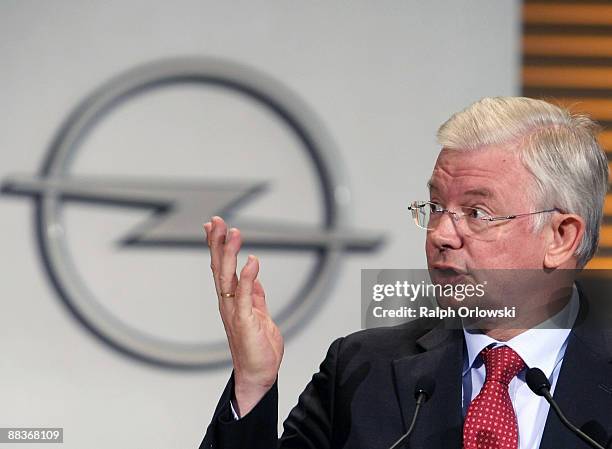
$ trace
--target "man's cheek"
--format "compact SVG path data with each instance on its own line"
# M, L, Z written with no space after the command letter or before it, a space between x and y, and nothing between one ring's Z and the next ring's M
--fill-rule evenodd
M426 239L425 245L425 249L427 260L429 261L431 260L433 255L434 255L435 248L432 242L428 239Z

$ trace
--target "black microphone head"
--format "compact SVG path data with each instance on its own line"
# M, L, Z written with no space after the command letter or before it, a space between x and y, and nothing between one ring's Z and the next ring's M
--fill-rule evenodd
M538 368L532 367L534 368L529 368L526 374L526 380L529 387L536 395L540 396L544 396L544 390L549 391L551 386L545 374Z
M421 395L423 398L423 402L425 402L431 398L435 389L435 382L433 378L429 376L423 376L418 379L415 385L415 392L414 390L415 399L418 399Z

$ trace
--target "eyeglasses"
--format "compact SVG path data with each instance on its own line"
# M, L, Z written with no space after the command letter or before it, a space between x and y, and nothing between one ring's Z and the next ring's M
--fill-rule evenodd
M408 207L412 214L415 224L419 227L427 230L431 230L435 229L444 214L448 213L455 223L463 219L465 223L468 231L473 234L480 234L495 228L501 222L531 215L558 211L563 212L556 208L549 209L532 212L502 216L492 216L488 214L481 209L467 206L462 206L457 209L460 211L453 211L444 208L439 204L428 201L414 201Z

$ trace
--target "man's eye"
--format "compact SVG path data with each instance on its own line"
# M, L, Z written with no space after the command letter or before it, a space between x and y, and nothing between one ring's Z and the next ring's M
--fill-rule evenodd
M481 209L477 208L470 208L466 211L466 215L471 218L476 219L480 219L489 217L490 216L486 212Z

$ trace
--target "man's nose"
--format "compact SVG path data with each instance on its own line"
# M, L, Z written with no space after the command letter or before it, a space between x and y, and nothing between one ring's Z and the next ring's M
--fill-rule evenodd
M434 229L430 230L427 237L437 249L457 249L461 247L463 242L463 237L458 229L461 225L460 220L456 220L455 216L451 213L448 212L443 214L438 221Z

